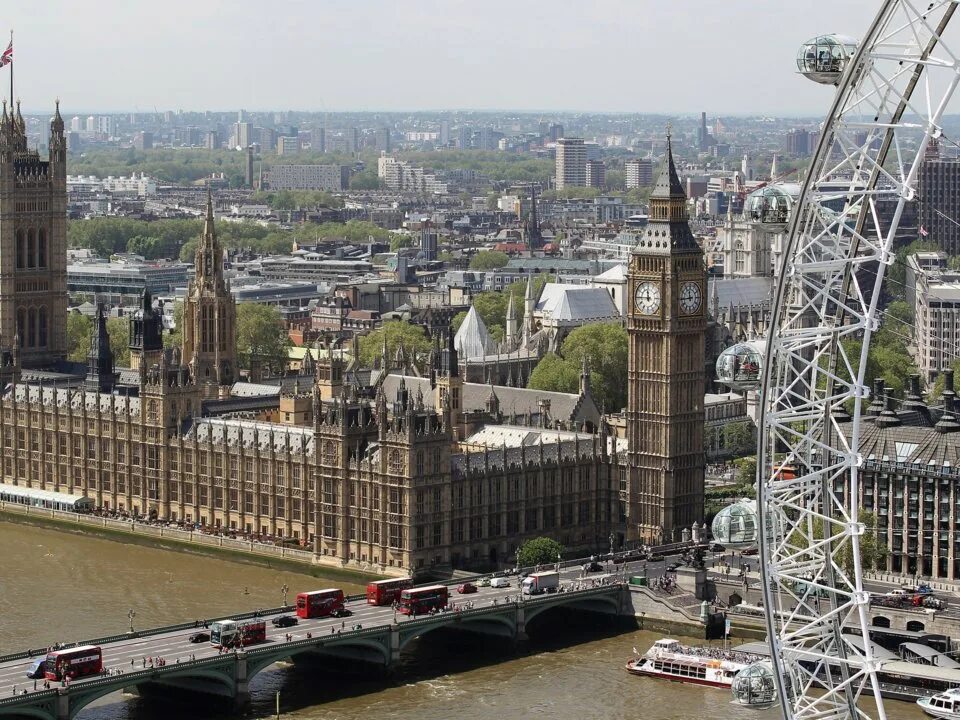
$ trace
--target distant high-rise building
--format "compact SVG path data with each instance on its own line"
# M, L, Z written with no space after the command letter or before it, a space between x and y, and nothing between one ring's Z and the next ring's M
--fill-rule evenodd
M70 127L71 132L80 132L84 130L83 124L83 120L78 116L74 116L71 120Z
M311 132L311 149L315 152L326 153L325 128L318 126L314 126Z
M919 175L919 222L922 239L933 243L950 255L960 254L960 184L960 161L944 159L925 159L921 164Z
M585 171L586 185L589 187L600 188L604 188L606 184L605 164L600 160L588 160L585 165Z
M237 147L245 149L252 144L252 135L253 127L251 123L247 122L239 122L234 125L234 140Z
M149 131L141 131L134 136L133 145L136 150L148 150L153 148L153 133Z
M220 148L219 133L215 130L210 130L206 132L204 145L206 149L214 150Z
M298 153L300 148L298 137L294 137L282 136L277 139L277 155L290 155Z
M250 145L246 147L245 178L245 187L252 188L254 176L253 173L253 149Z
M92 116L87 116L85 123L85 132L97 132L97 121L96 117Z
M389 127L383 127L385 128L378 129L376 133L376 145L378 150L389 153L391 150L391 135Z
M707 127L706 112L701 112L701 122L699 127L697 130L697 141L699 150L702 152L707 152L713 143Z
M458 130L458 138L457 145L459 149L470 149L472 145L472 138L473 132L471 128L462 126Z
M554 123L549 126L549 138L552 142L556 142L564 136L564 126L558 123Z
M261 152L267 151L277 146L277 133L271 128L265 128L261 127L256 129L256 133L260 146Z
M437 255L437 232L432 226L431 221L424 221L421 225L421 229L420 244L422 253L425 260L431 261L436 259Z
M556 189L560 190L566 187L586 187L586 151L583 138L558 138L556 149Z
M348 187L350 175L350 166L330 165L323 165L277 164L264 174L264 185L271 190L319 190L331 192L338 192Z
M799 157L805 157L810 155L812 151L812 142L813 134L806 130L801 128L794 128L787 132L784 143L784 150L790 154Z
M744 180L747 181L753 180L753 166L749 154L744 154L741 163L741 173Z
M240 109L237 114L237 123L243 123L247 121L247 114L244 109Z
M81 144L80 133L73 131L66 133L67 149L72 152L79 151Z
M640 159L630 159L625 162L625 184L627 189L646 187L653 184L653 163L651 159L645 158Z
M360 132L359 128L353 127L346 132L346 136L347 152L354 153L358 152L360 149Z
M450 124L448 120L443 120L440 125L439 140L439 144L444 147L448 146L450 143Z

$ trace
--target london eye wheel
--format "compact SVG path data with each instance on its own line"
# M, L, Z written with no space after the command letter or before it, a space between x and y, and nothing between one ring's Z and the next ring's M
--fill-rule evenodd
M870 340L881 314L878 305L885 268L895 259L891 247L905 204L915 198L919 165L930 140L942 138L942 117L960 79L960 39L945 35L959 0L914 3L906 0L886 0L859 42L835 35L810 40L797 57L799 72L816 81L838 87L791 220L776 289L771 328L766 341L760 387L758 489L764 604L778 699L786 720L814 718L885 718L878 677L881 663L871 650L868 632L869 595L863 588L859 543L868 529L858 518L860 417L867 391L864 377Z

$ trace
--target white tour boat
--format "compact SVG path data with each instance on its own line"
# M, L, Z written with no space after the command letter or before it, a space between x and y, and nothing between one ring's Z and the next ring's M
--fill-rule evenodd
M632 674L663 678L673 681L722 688L730 688L737 673L750 665L763 659L759 656L716 648L683 646L678 640L665 638L657 641L645 654L639 655L628 662L625 669Z
M916 703L926 714L935 718L940 718L946 720L960 720L960 688L951 688L942 693L917 699Z

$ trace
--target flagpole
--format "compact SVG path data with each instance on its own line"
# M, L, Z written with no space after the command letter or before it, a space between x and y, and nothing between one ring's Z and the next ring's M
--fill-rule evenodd
M10 98L11 114L13 113L14 99L14 88L13 65L13 56L11 52L10 67ZM10 47L12 48L13 31L11 28L10 33Z

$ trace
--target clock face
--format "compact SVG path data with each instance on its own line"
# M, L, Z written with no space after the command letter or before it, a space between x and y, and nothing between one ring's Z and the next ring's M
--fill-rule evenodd
M646 281L638 284L635 291L635 307L637 312L644 315L654 315L659 311L661 303L661 292L659 284L650 281Z
M679 299L680 309L686 314L692 314L696 312L700 309L702 301L702 292L699 284L692 282L686 282L680 287Z

